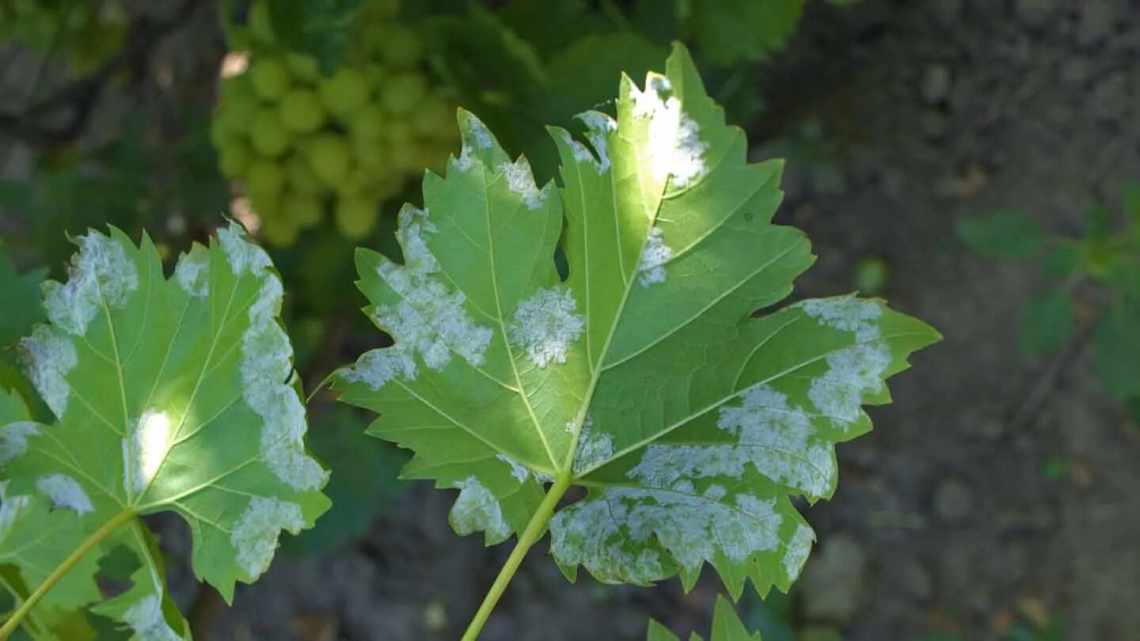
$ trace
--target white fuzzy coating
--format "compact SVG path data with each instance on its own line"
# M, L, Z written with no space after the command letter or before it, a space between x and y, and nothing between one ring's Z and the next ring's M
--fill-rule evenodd
M73 340L57 328L47 325L38 325L30 336L22 339L20 344L27 358L28 375L39 394L58 419L62 418L67 408L70 394L70 386L67 381L67 374L78 364L78 356Z
M784 568L789 582L796 579L808 557L815 537L812 528L799 523L795 532L787 544L783 562Z
M546 199L549 191L547 187L540 189L536 185L530 164L525 157L521 156L513 163L501 163L498 169L505 179L510 191L520 196L526 207L531 210L538 209Z
M0 481L0 542L6 537L16 520L25 509L30 505L31 497L25 495L15 496L7 496L7 486L10 481Z
M458 535L466 535L485 530L487 541L491 543L502 542L510 536L512 529L503 516L501 505L492 492L488 489L473 475L453 484L460 492L449 513L449 522Z
M278 538L281 531L287 531L293 534L298 534L305 525L300 505L270 497L255 496L251 498L246 508L235 524L229 540L236 551L237 564L251 579L259 576L267 570L272 560L278 544Z
M651 73L647 76L646 89L642 91L633 86L631 97L634 102L633 116L650 119L648 135L649 154L653 173L657 179L663 181L672 176L672 186L680 188L686 187L700 180L708 171L704 158L709 146L700 139L699 125L683 111L681 101L674 96L668 96L672 89L668 79L658 74Z
M469 170L473 167L475 150L484 150L491 149L494 144L494 138L483 122L472 114L466 112L460 121L461 136L463 141L460 156L454 159L452 164L459 170L464 172Z
M307 428L304 407L297 392L287 381L292 372L292 348L287 336L277 321L283 294L280 280L272 271L264 252L246 240L239 230L232 225L223 244L235 276L260 278L259 294L248 310L249 325L242 335L240 368L243 400L263 421L260 442L260 454L268 468L282 481L297 490L313 490L322 486L329 476L315 459L306 454L303 439Z
M18 421L6 425L0 428L0 464L5 464L23 455L28 450L28 438L38 436L40 432L37 424L31 421Z
M75 479L63 474L51 474L39 478L36 482L36 489L50 499L55 508L66 509L71 509L81 516L94 511L93 504L87 494Z
M182 641L182 637L168 625L162 611L161 597L157 595L151 595L141 599L126 610L122 615L122 619L131 629L134 634L132 638L138 641Z
M402 377L409 380L414 380L417 373L416 365L409 350L398 349L391 347L370 350L360 357L356 364L341 371L340 375L343 380L350 382L360 382L368 386L374 391L378 390L389 381L397 377Z
M646 448L639 463L627 472L628 477L653 487L668 487L678 482L704 478L740 479L749 466L773 481L797 490L810 497L823 497L833 484L838 472L828 444L817 438L809 414L789 404L787 396L765 385L760 385L747 389L739 406L721 406L717 426L733 436L732 442L676 445L664 443L651 445Z
M504 463L510 468L511 476L520 482L525 482L529 476L530 472L529 468L507 455L499 452L495 457Z
M593 469L609 459L613 454L614 449L612 439L609 434L599 431L595 431L592 417L587 415L582 425L572 468L575 474L580 474Z
M232 222L226 227L217 229L216 233L231 270L236 277L240 277L247 273L257 274L271 267L272 263L267 253L260 247L247 240L245 230L238 223Z
M837 330L853 332L859 341L868 341L880 337L879 321L882 315L882 307L873 301L863 300L853 297L843 297L841 298L811 299L797 304L809 316L826 326Z
M379 306L373 311L375 320L395 338L396 342L392 347L376 350L343 375L345 380L365 382L375 390L396 376L414 381L418 370L414 357L417 353L428 368L439 371L449 364L454 352L476 367L482 365L485 352L493 336L492 329L476 324L466 310L466 298L463 292L452 292L439 275L441 268L428 246L425 236L436 231L426 212L406 205L399 215L398 237L404 250L405 263L401 266L384 260L378 268L378 274L403 299L398 303Z
M122 439L121 447L123 459L123 484L128 496L134 496L146 489L160 468L172 445L172 432L173 422L165 412L147 409L132 425L129 434Z
M666 274L665 265L673 256L673 251L665 242L663 230L657 226L653 226L650 231L641 255L638 267L639 275L638 279L641 286L646 287L666 281Z
M567 287L558 286L541 289L518 305L508 328L508 337L512 344L524 351L531 362L542 368L552 363L565 363L571 347L582 335L585 328L585 319L577 313L575 296Z
M862 398L867 394L880 392L884 386L883 377L891 361L891 354L887 345L880 341L855 345L830 354L825 358L830 369L821 376L813 380L808 391L808 396L820 413L842 424L852 424L862 415Z
M559 129L559 134L565 144L569 147L574 158L579 162L589 163L597 165L598 163L594 156L584 144L574 139L572 135L565 130Z
M174 277L180 288L193 298L207 298L209 291L209 252L199 250L190 252L182 255L175 268Z
M117 309L125 306L133 292L138 289L139 281L137 267L127 255L122 245L113 239L97 232L92 231L78 238L79 251L73 257L68 270L68 281L63 284L47 280L43 286L45 311L53 324L72 334L80 336L84 335L91 320L101 313L104 305L109 309Z
M610 134L618 129L617 122L606 113L591 110L575 115L587 128L586 136L598 157L596 167L599 174L604 174L610 169L611 165L608 150L608 139Z
M710 486L702 495L691 484L683 483L668 489L608 488L557 513L551 521L552 553L561 565L584 565L595 577L604 582L628 582L644 584L665 578L658 555L646 555L659 546L688 571L695 571L705 562L712 562L719 554L733 561L743 562L755 553L777 549L780 543L778 532L782 517L775 512L775 499L760 499L743 493L728 498L721 486Z

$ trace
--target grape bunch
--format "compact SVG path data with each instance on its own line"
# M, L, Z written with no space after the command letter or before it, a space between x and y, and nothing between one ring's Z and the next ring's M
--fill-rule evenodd
M23 46L46 52L59 51L65 53L74 67L84 71L94 67L105 60L122 46L127 29L128 16L124 6L118 1L94 2L87 0L0 0L0 45L12 40Z
M372 0L361 10L351 46L343 64L330 74L322 74L314 58L284 49L275 42L262 1L253 5L249 22L253 45L244 72L222 79L219 105L212 126L212 139L219 152L219 167L225 176L240 181L260 224L263 237L274 245L292 245L300 231L319 223L326 209L332 211L339 231L352 239L364 236L376 226L380 201L399 193L406 179L430 167L439 167L458 139L451 105L442 89L431 85L423 70L423 44L416 31L397 21L398 4L390 0Z

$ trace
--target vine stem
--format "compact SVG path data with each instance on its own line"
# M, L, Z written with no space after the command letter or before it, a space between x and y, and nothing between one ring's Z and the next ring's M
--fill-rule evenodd
M529 550L543 535L556 506L571 484L571 473L567 471L558 477L531 518L513 550L500 571L463 635L460 641L476 641L490 615L511 581Z
M62 562L46 578L14 612L0 628L0 641L6 641L19 626L21 622L34 607L88 552L121 526L133 519L136 515L134 510L128 509L119 513L105 523L88 537Z

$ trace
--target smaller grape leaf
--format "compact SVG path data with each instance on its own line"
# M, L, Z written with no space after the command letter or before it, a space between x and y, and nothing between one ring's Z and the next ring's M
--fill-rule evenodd
M1094 330L1093 340L1096 372L1109 392L1115 397L1124 400L1140 395L1140 295L1124 298L1110 306Z
M960 240L978 254L992 258L1004 258L1017 259L1030 258L1038 254L1045 244L1045 235L1038 223L1023 213L1012 211L1001 211L987 217L967 217L958 220L956 227L956 232Z
M79 238L66 283L48 281L43 288L48 320L20 343L28 359L29 377L57 420L49 425L19 419L0 426L0 461L3 465L4 501L0 518L0 560L15 567L20 584L30 591L76 550L93 545L32 610L32 620L45 619L50 626L88 605L144 638L189 638L189 628L172 604L165 586L161 557L139 516L173 510L189 524L193 539L192 566L196 575L214 586L228 602L236 581L252 582L270 565L280 531L300 532L329 507L322 490L328 474L304 449L306 418L298 389L290 383L292 350L278 319L284 291L268 257L236 224L220 229L208 248L198 244L180 258L172 277L166 278L156 247L145 234L139 246L113 227L107 235L92 230ZM129 591L104 602L94 579L100 558L119 546L127 546L142 562Z
M725 597L718 595L715 606L709 641L763 641L759 632L750 632L741 621L732 605ZM655 620L651 620L647 633L647 641L679 641L679 637L670 630ZM694 632L689 636L689 641L704 641L701 636Z
M1032 297L1023 312L1018 340L1019 347L1026 355L1037 356L1053 353L1061 349L1073 334L1074 320L1071 296L1066 287L1055 287Z

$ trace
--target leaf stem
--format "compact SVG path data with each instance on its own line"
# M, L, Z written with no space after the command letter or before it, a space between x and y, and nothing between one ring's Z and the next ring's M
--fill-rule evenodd
M35 606L88 552L121 526L130 521L136 516L136 512L130 508L119 513L105 523L83 541L65 560L61 562L15 611L0 628L0 641L6 641L19 626L21 622Z
M568 470L558 477L531 518L513 550L489 590L462 637L460 641L476 641L490 615L515 574L530 548L542 537L559 501L570 486L572 474Z

